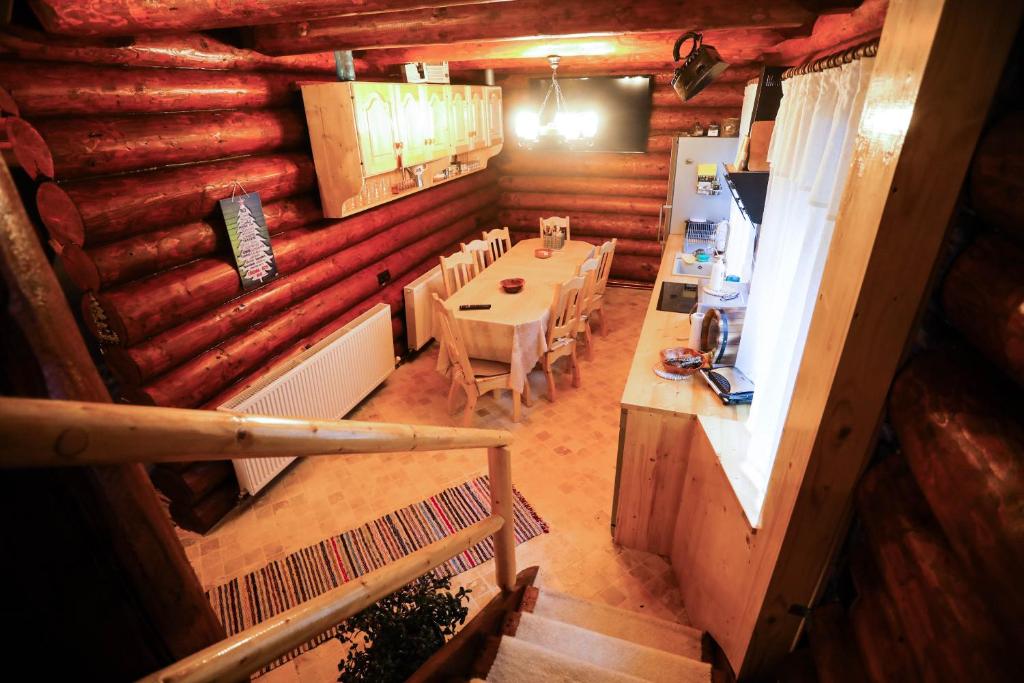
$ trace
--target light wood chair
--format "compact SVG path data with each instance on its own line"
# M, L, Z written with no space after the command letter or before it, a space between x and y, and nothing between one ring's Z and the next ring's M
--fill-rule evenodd
M459 252L447 257L443 256L439 257L446 298L450 297L476 276L480 271L473 256L467 253Z
M565 240L570 241L570 221L569 216L560 217L558 216L551 216L553 217L539 219L540 235L542 239L546 234L550 234L554 231L560 229L564 232Z
M598 252L599 267L597 273L594 291L589 304L588 323L592 322L594 314L600 312L600 327L602 337L607 335L607 327L604 308L605 293L612 265L617 239L613 239L602 244Z
M580 311L585 283L585 277L576 276L562 283L557 289L551 311L546 337L548 349L540 361L547 380L549 401L554 402L556 395L556 390L553 372L553 364L561 358L568 357L572 376L572 383L574 387L580 386L581 378L577 355L577 336L580 325Z
M588 360L592 359L593 343L590 319L595 292L597 285L597 276L601 262L596 258L591 257L582 263L578 270L578 275L585 279L584 290L580 307L580 328L577 335L583 335L586 345L586 355Z
M524 384L522 394L511 386L511 372L509 363L470 358L453 313L435 292L433 298L435 324L440 340L447 352L449 365L448 372L451 382L448 395L448 412L454 412L454 402L459 387L466 394L466 403L463 414L463 426L471 426L478 398L491 391L507 389L512 390L513 402L513 422L520 422L522 402L529 408L531 404L528 379Z
M478 239L460 245L461 252L472 256L476 265L478 273L482 271L494 262L494 257L492 256L490 244L484 240Z
M497 228L482 233L482 239L489 244L493 262L508 252L512 247L509 228L507 227Z

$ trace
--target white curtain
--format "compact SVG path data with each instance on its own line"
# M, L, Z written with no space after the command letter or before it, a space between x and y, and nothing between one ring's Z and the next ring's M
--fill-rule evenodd
M736 365L753 380L756 389L748 423L751 445L743 466L746 475L765 492L787 414L846 178L874 59L862 59L837 68L783 80L783 96L768 153L771 173L751 285L749 304Z

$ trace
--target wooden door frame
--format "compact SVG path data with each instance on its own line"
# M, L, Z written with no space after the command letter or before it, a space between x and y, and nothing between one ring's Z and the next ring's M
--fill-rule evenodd
M696 443L686 477L695 495L684 494L675 532L678 545L672 560L690 617L717 640L741 680L768 680L799 636L806 608L813 605L837 546L846 533L854 488L871 456L891 381L926 296L939 250L1010 48L1018 31L1024 0L978 4L965 0L892 0L888 8L847 182L793 394L767 491L760 528L751 529L733 500L712 448Z

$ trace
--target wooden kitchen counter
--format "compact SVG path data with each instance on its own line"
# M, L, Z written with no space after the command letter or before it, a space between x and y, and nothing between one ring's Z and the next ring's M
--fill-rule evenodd
M723 405L699 374L684 380L666 380L653 373L662 348L688 345L690 328L688 315L657 310L662 282L697 282L696 278L672 274L674 256L682 247L683 235L669 235L621 401L619 449L612 517L613 540L625 546L666 555L672 551L687 469L692 453L714 454L723 482L728 480L754 529L759 508L760 493L740 472L739 463L745 454L748 438L745 424L750 407Z

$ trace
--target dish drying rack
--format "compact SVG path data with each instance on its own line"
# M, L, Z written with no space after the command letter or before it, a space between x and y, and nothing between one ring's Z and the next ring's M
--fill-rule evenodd
M715 222L707 221L693 221L687 220L686 226L683 251L686 253L693 253L698 249L702 249L709 254L713 254L716 241L717 225Z

